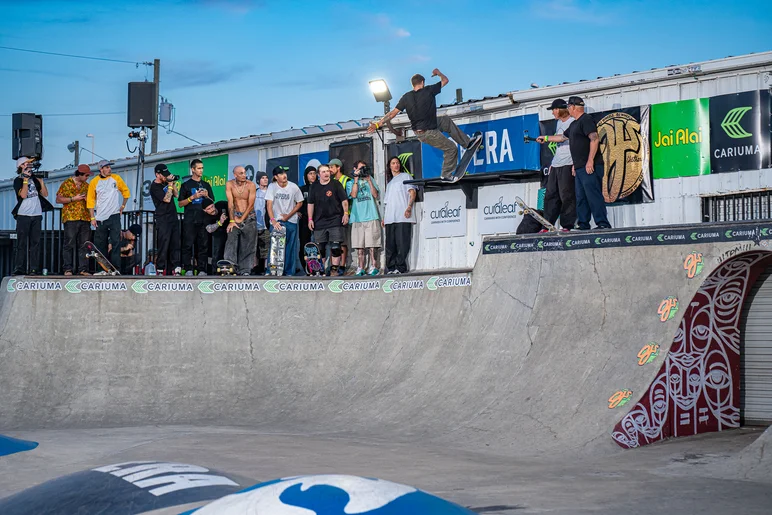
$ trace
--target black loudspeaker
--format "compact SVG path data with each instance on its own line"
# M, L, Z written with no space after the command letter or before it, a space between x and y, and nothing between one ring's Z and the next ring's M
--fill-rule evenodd
M128 111L127 125L132 128L136 128L143 127L152 129L156 127L157 123L156 101L157 97L156 85L152 82L132 82L128 84Z
M43 151L42 116L29 113L14 113L12 116L12 158L17 159L20 157L34 157L41 158Z

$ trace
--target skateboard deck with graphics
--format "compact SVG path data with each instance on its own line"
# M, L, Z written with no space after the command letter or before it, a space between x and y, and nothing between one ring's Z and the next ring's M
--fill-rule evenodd
M279 231L275 229L271 231L270 236L269 265L270 275L279 276L283 275L284 269L286 238L286 228L282 227Z
M465 150L458 165L455 170L451 175L452 182L455 182L461 179L466 173L468 167L477 152L482 144L483 140L481 136L477 144L470 148ZM474 138L482 135L478 132L473 135Z
M304 257L306 264L306 270L309 276L320 276L324 275L324 266L321 258L319 246L316 243L310 242L304 245Z
M216 273L222 276L232 275L236 275L236 265L232 262L224 259L217 261L216 266Z
M521 198L516 196L514 200L521 210L518 214L525 215L530 215L535 219L546 229L550 232L558 232L555 226L542 216L534 209L527 205Z
M93 242L87 241L82 246L86 251L86 258L94 258L99 266L104 270L103 274L114 275L120 275L119 271L98 249Z

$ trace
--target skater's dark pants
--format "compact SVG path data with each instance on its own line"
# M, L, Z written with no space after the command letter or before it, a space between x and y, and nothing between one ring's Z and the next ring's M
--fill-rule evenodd
M71 272L75 271L77 265L77 272L87 272L89 263L86 257L87 250L82 245L89 240L91 236L91 227L89 221L73 220L64 223L63 265L63 272Z
M117 270L121 270L120 241L120 235L121 227L120 214L116 213L104 221L98 222L94 235L94 243L103 255L106 256ZM108 239L112 249L108 254Z
M16 231L17 237L14 270L14 274L23 274L30 272L35 274L40 273L39 259L40 261L39 243L41 235L42 215L32 216L19 215L17 218ZM28 254L29 256L29 268L26 267Z
M582 230L590 229L590 220L591 214L594 219L596 224L600 228L611 228L610 224L608 220L605 200L602 193L602 185L604 170L603 165L595 164L593 173L589 175L584 167L575 167L575 184L577 208L578 226Z
M391 223L385 225L386 242L385 246L386 256L386 266L389 271L397 270L401 273L405 273L408 271L407 260L411 245L412 235L412 223Z
M576 221L576 203L575 180L572 174L572 165L558 167L551 167L547 182L544 203L544 215L547 220L554 225L559 217L561 227L568 229L573 229Z
M202 222L193 222L183 221L183 243L181 253L182 267L188 270L206 271L207 267L209 246L209 234L206 230L206 224ZM194 244L197 250L196 255L196 263L192 264Z
M181 253L181 244L179 220L176 215L159 217L155 221L155 227L157 231L157 252L158 250L156 266L159 274L168 272L171 273L176 268L181 266L180 251Z
M422 142L430 145L443 151L444 158L441 173L443 177L449 177L458 165L458 148L456 144L460 145L465 148L468 146L470 140L468 136L456 126L449 116L438 116L438 129L432 129L416 133L417 138ZM455 143L452 142L441 133L448 133Z
M256 246L257 230L255 215L253 213L245 219L241 227L234 227L228 235L224 253L224 259L237 264L238 274L242 275L250 273L254 263Z

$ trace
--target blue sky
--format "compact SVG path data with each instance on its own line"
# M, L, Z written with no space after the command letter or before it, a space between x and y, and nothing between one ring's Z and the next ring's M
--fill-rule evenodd
M315 124L375 116L382 112L366 85L371 78L386 78L396 100L409 86L409 77L418 71L428 77L436 65L452 80L438 101L453 102L455 88L462 88L466 100L527 88L533 82L545 85L762 51L771 50L772 18L767 2L751 0L742 3L707 0L696 2L549 0L511 2L480 0L371 1L169 0L121 2L90 1L1 0L0 46L136 61L161 60L161 93L177 107L176 130L197 140L208 142ZM44 114L122 113L84 116L44 116L44 169L62 168L73 161L66 144L78 139L84 148L92 148L87 133L95 134L95 152L111 159L130 155L126 147L126 83L151 79L153 70L144 66L48 56L0 49L0 161L5 163L0 179L12 177L10 113L29 112ZM185 138L161 132L160 150L191 145ZM81 161L90 162L90 153L83 151Z

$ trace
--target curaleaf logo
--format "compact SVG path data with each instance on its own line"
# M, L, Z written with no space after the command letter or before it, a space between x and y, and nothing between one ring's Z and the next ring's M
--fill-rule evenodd
M726 115L720 125L729 138L738 139L752 137L753 134L748 132L741 126L740 122L746 113L752 110L752 107L747 106L745 107L738 107L730 110Z
M449 201L446 201L443 207L437 210L430 211L430 218L434 220L446 220L456 218L460 218L461 212L461 206L455 209L449 207Z
M501 196L498 201L492 205L488 205L483 208L484 215L502 215L515 214L517 211L517 203L507 204L504 203L503 196Z

